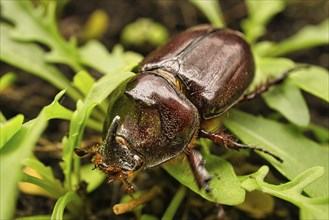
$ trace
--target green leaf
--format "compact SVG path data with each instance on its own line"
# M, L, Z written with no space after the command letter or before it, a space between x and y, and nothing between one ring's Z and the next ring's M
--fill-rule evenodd
M310 115L305 101L300 91L297 87L292 84L286 82L271 89L262 96L269 107L279 112L287 119L293 123L299 126L307 126L310 121Z
M0 149L11 139L13 135L15 135L17 131L21 129L24 118L24 116L22 115L18 115L13 118L5 122L1 123L0 124Z
M189 0L192 4L196 6L208 19L212 25L216 27L221 28L226 26L222 11L219 3L215 0L200 1L198 0Z
M144 46L142 45L145 44L150 44L156 47L165 42L168 38L169 34L167 30L162 24L155 22L151 19L147 18L140 18L135 21L125 26L121 33L121 41L126 45Z
M37 118L28 122L23 124L22 128L6 143L4 147L0 149L0 176L1 174L0 183L0 188L1 192L0 195L1 201L7 201L0 203L0 219L10 219L13 217L17 195L17 183L20 181L22 174L20 161L28 157L32 154L32 150L36 142L46 127L49 119L56 118L56 114L49 115L44 108L40 113ZM47 107L48 111L52 110L51 109L64 93L62 92L56 96L54 102Z
M82 166L80 170L81 172L81 181L84 181L88 183L87 190L88 194L89 193L93 191L99 187L104 181L106 177L106 175L102 173L98 172L95 172L93 169L94 165L92 164L88 164L83 166ZM72 180L74 181L73 184L75 185L79 185L78 180Z
M252 146L257 146L269 151L284 160L282 164L269 155L259 152L258 153L267 160L282 174L286 177L291 180L309 168L317 166L321 166L325 168L325 174L314 183L304 189L309 196L314 197L326 195L329 195L328 180L328 170L329 166L328 157L328 149L322 147L316 143L305 137L296 128L274 121L260 117L255 116L235 110L231 112L230 117L224 120L224 125L228 128L246 144Z
M7 73L0 78L0 92L4 90L6 88L13 84L17 79L17 77L15 73L11 72L10 72L8 73ZM0 57L1 59L1 54Z
M142 56L136 53L132 52L124 52L122 46L118 45L114 47L112 53L109 53L105 47L101 43L97 41L91 40L83 46L80 50L81 62L85 65L95 69L99 71L104 74L114 74L123 71L129 71L141 61Z
M289 80L303 90L313 95L326 101L327 102L329 102L329 71L321 67L316 66L312 66L310 67L297 70L292 74L289 76Z
M15 39L28 42L35 41L39 42L48 46L52 50L44 58L51 62L57 62L67 64L77 72L83 69L79 61L79 55L78 50L74 41L66 42L59 32L57 27L56 18L56 2L50 2L47 5L39 4L38 7L34 7L31 1L2 1L1 3L3 16L15 24L15 28L12 32L12 35Z
M267 174L269 170L268 166L264 166L255 173L249 176L242 184L245 189L249 191L256 190L260 190L268 194L272 195L290 202L294 204L300 208L300 219L329 219L329 196L319 196L315 198L311 198L306 196L302 194L303 189L314 182L320 177L324 174L324 167L313 167L308 169L302 173L297 176L290 182L278 185L274 185L264 182L264 178Z
M64 216L64 212L65 208L68 204L72 202L76 204L79 208L75 210L74 209L76 216L81 216L82 202L80 198L76 193L72 192L69 192L67 193L58 199L54 208L53 211L51 218L53 220L62 220Z
M318 125L312 124L311 124L304 130L308 130L312 132L319 142L323 143L328 145L329 141L329 133L327 128Z
M73 80L73 84L82 94L87 95L92 86L95 81L96 80L92 77L91 77L89 73L85 71L80 71L74 76Z
M291 60L286 58L273 58L263 57L256 55L255 54L255 58L256 70L255 77L252 84L247 91L252 92L255 88L264 84L271 78L275 78L279 77L286 72L296 67L295 63Z
M0 49L1 47L0 56L0 60L18 68L31 73L47 81L60 90L67 89L67 93L72 99L77 99L82 96L71 86L69 81L52 65L48 64L45 59L45 52L39 46L34 43L19 42L13 39L11 35L13 28L8 25L4 23L1 23L0 28ZM5 2L9 5L11 1L4 1L0 3L2 4ZM26 2L24 1L14 1L17 2Z
M294 35L286 39L279 43L273 45L268 51L267 56L280 56L296 51L317 46L328 45L329 41L329 19L327 19L318 25L310 25L304 27Z
M29 175L25 173L23 173L21 180L23 182L25 182L33 184L42 188L47 191L50 195L50 197L54 198L58 198L66 191L59 190L61 189L55 186L51 182Z
M43 113L45 116L46 120L55 119L53 118L59 119L63 119L70 120L72 116L72 111L69 109L63 106L59 103L60 100L66 92L66 90L62 90L64 91L60 91L55 97L53 102L49 105L44 107L43 109Z
M5 117L1 111L0 112L0 123L3 123L7 121L6 117Z
M272 17L284 10L286 6L286 2L283 0L268 1L250 0L245 1L249 15L248 18L241 23L241 26L246 36L246 39L251 43L255 42L259 37L263 36L266 32L266 24L270 21Z
M64 195L65 191L65 190L62 186L61 182L57 179L55 177L50 167L47 167L42 163L35 158L27 158L22 161L22 164L33 169L34 170L40 175L41 175L42 179L37 178L26 174L23 177L22 182L27 182L32 183L39 186L43 188L48 192L55 198L59 198L60 196Z
M193 173L190 169L188 162L181 157L165 164L163 166L167 172L180 182L182 184L186 186L207 200L223 204L230 205L236 205L242 203L244 200L245 195L245 191L241 188L240 183L237 177L234 172L233 168L230 163L218 157L208 154L202 156L206 163L206 169L213 177L210 183L210 187L212 190L210 195L204 191L200 191L195 182Z

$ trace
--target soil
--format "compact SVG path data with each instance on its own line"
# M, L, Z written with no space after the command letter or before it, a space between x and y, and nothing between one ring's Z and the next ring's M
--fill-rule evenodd
M171 36L197 24L207 23L206 19L196 8L186 1L150 1L142 0L108 1L96 0L92 1L80 0L67 3L59 17L59 23L69 24L75 27L73 32L78 31L91 13L97 9L105 10L110 18L110 27L108 31L100 40L110 49L116 44L120 42L120 33L126 25L141 17L146 17L162 24L169 30ZM7 119L21 113L25 114L27 120L36 117L43 106L48 105L58 91L42 80L5 64L1 62L1 75L13 69L18 75L18 80L13 87L1 93L1 110ZM261 40L279 41L291 35L308 24L316 24L329 16L329 1L323 0L314 0L310 1L291 1L285 11L279 14L270 22L267 33ZM136 179L135 183L138 189L149 189L156 185L163 189L163 193L145 205L143 212L156 216L160 218L179 187L179 183L159 167L141 173ZM116 216L112 213L112 206L120 200L125 194L123 187L115 183L110 185L104 182L99 188L87 196L87 219L133 219L137 217L132 213ZM177 219L217 219L219 214L222 210L222 206L208 202L189 190L176 214ZM20 194L17 206L16 217L45 214L51 213L54 205L54 201L43 197ZM329 68L329 46L324 46L293 53L288 57L298 62L307 63ZM239 22L248 15L243 1L220 1L228 27L239 30ZM51 122L39 144L41 148L48 145L59 145L63 136L67 134L69 126L67 122L56 120ZM327 113L328 106L325 102L306 94L307 102L311 110L311 117L313 122L329 128L329 121ZM289 220L298 218L298 209L289 203L275 198L275 210L263 219L276 219ZM63 178L58 167L60 160L60 152L56 151L49 153L39 151L35 154L47 165L52 166L57 176ZM248 214L233 207L223 206L228 219L253 219ZM155 48L150 45L144 45L140 47L126 47L127 50L132 50L145 55ZM248 163L259 164L266 164L263 160L255 155L248 159ZM265 114L269 109L264 108L265 104L259 104L260 108L253 110ZM62 66L67 75L73 75L72 71ZM63 103L73 107L69 99ZM87 140L94 132L89 132L85 139ZM279 174L273 173L279 178L283 178ZM242 106L245 110L251 107ZM259 98L256 102L261 103Z

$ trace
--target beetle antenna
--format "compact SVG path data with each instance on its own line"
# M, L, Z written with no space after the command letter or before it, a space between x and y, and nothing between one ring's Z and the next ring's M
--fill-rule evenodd
M90 153L86 150L83 150L78 148L74 148L74 151L77 156L82 157L88 154Z
M265 150L265 149L253 146L250 146L238 143L232 140L228 135L222 134L213 133L202 130L200 130L200 134L201 136L209 139L218 144L224 145L226 148L231 149L237 150L242 149L249 149L255 151L259 151L267 154L271 156L278 161L282 163L283 161L282 159L269 151Z
M97 143L96 145L90 146L85 149L74 148L74 151L77 156L82 157L87 156L85 155L95 154L98 150L99 146Z
M116 133L119 123L120 118L119 116L115 116L108 130L108 133L107 134L104 143L105 141L106 146L110 146L111 144L115 139Z

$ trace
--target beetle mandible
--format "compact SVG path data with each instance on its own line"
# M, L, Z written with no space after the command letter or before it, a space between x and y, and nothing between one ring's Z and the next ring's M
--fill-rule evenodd
M189 29L173 38L165 45L148 55L140 64L139 73L125 85L124 91L109 107L108 115L104 125L104 139L102 143L85 150L75 149L76 154L80 156L92 153L94 166L106 173L110 181L118 179L124 182L128 192L133 190L129 178L134 172L143 168L149 168L163 163L183 153L186 155L198 186L210 192L209 182L211 177L203 166L202 157L194 148L199 137L207 138L228 148L233 149L248 148L265 152L280 160L274 155L260 148L252 147L235 142L227 135L220 133L216 133L221 115L239 101L253 80L254 76L254 61L250 47L241 33L228 29L218 29L208 25L201 25Z

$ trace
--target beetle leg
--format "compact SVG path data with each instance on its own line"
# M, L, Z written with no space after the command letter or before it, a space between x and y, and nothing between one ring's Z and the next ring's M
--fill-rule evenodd
M125 189L126 193L131 194L135 192L134 188L131 182L129 181L127 176L125 176L124 178L123 176L122 182L124 183L125 187Z
M281 83L292 73L297 70L308 67L306 66L308 65L302 65L298 66L288 70L285 72L280 76L279 77L270 79L265 83L259 86L253 91L244 95L240 98L239 102L253 99L257 96L260 95L268 90L271 86L276 85Z
M267 154L272 156L274 158L280 162L283 162L283 160L279 157L272 153L262 148L257 147L253 146L250 146L239 143L233 140L231 136L223 133L221 134L208 132L204 130L200 130L200 134L201 136L209 139L218 144L223 145L227 148L230 149L238 150L241 149L249 149L255 151L259 151Z
M209 183L212 178L209 174L205 168L205 164L200 153L196 150L192 148L187 148L189 149L185 151L185 153L187 156L190 166L195 178L197 184L200 190L201 189L205 189L205 191L209 193L210 192L210 188Z

